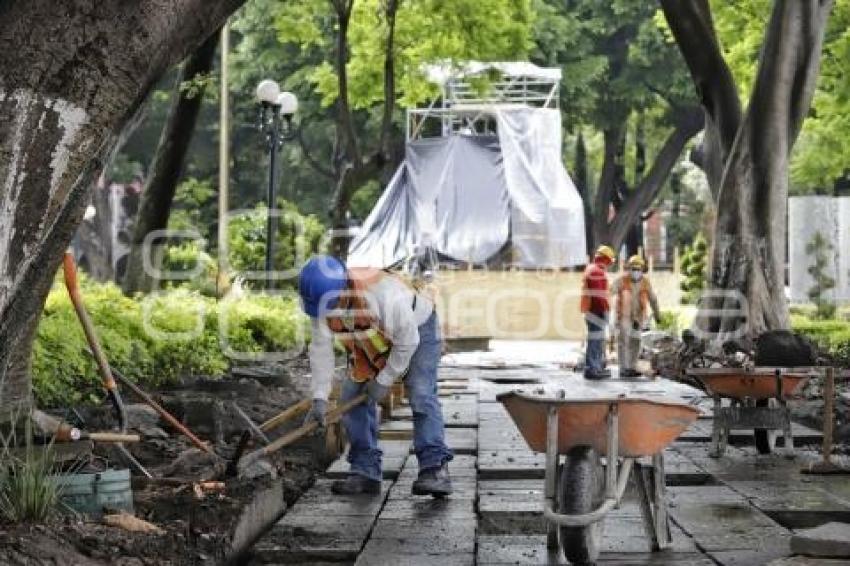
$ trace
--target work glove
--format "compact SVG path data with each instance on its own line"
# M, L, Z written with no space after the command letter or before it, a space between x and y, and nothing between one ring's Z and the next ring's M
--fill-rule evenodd
M326 400L317 398L313 399L311 407L305 417L303 424L304 426L314 421L318 423L320 427L325 427L326 425L327 406L328 404Z
M370 401L377 403L381 402L390 392L390 387L382 384L376 379L369 381L366 387L366 391Z

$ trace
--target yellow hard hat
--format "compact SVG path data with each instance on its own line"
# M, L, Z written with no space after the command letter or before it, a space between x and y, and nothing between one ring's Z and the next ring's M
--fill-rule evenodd
M610 246L606 245L602 245L597 248L596 252L596 256L602 256L607 258L612 262L616 259L616 254L614 250Z
M643 258L639 255L634 255L629 258L628 263L628 267L632 268L638 268L643 269L646 267L646 263Z

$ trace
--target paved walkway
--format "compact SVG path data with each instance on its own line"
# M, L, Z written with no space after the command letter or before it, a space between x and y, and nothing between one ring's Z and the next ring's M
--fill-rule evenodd
M409 490L418 470L411 452L411 410L405 405L395 408L390 419L384 422L381 433L385 456L385 489L380 497L340 497L329 494L330 480L345 473L347 466L342 458L287 513L255 547L254 564L352 564L367 566L564 564L562 557L547 552L542 511L543 456L530 451L495 395L501 391L565 378L557 364L570 361L578 352L558 344L513 343L486 354L457 354L444 358L440 378L440 392L447 425L447 439L457 456L450 465L456 493L446 501L412 496ZM788 557L791 529L813 526L829 520L850 521L850 481L830 476L803 476L798 472L803 455L792 461L780 455L760 456L753 451L751 433L734 435L726 457L718 460L707 457L712 418L708 412L666 451L666 462L674 542L673 549L659 553L649 552L636 502L630 497L606 519L601 564L752 565L765 564ZM797 441L817 442L819 432L796 426Z

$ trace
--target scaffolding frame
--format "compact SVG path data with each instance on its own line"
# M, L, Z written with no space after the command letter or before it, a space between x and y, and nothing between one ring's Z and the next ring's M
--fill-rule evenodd
M560 96L560 69L541 69L530 64L526 69L532 72L506 70L510 64L495 63L473 72L461 69L450 75L441 85L440 97L434 99L425 107L408 109L406 115L406 142L433 137L447 137L460 133L486 135L495 133L492 118L494 110L524 107L559 109ZM475 84L475 80L494 70L500 75L498 79L485 82L483 86ZM546 72L533 73L535 69Z

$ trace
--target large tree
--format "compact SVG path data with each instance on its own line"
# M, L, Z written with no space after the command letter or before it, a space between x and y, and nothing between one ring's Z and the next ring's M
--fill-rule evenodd
M564 70L561 104L568 129L590 126L602 137L602 161L595 193L585 186L582 196L585 200L590 248L603 243L619 248L642 219L643 215L656 199L686 145L702 128L702 116L688 83L687 70L677 61L675 49L664 41L654 17L657 8L649 4L624 0L601 2L594 0L536 0L537 19L535 33L537 46L533 59L540 64L561 66ZM640 136L643 123L652 128L652 136ZM634 132L634 151L629 150L627 136ZM636 239L630 242L629 251L634 254L640 242ZM631 159L636 167L627 167Z
M824 34L832 0L775 0L766 29L747 111L742 113L738 91L718 41L709 0L660 0L665 17L689 69L706 116L706 140L700 157L718 204L709 284L712 290L724 292L724 296L701 301L700 327L720 340L741 331L753 338L766 330L786 328L788 324L788 309L784 294L786 216L791 152L811 103L817 80Z
M140 0L117 2L93 2L82 0L6 0L0 4L0 408L7 410L16 403L30 403L30 358L35 329L48 291L59 263L85 208L87 194L122 129L134 115L163 71L184 58L213 33L244 0Z

